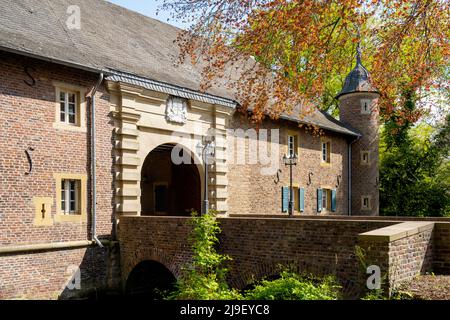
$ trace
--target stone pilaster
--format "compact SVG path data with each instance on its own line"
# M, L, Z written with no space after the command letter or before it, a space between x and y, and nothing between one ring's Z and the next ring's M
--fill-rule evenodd
M134 88L129 88L122 84L115 84L109 89L117 92L121 98L115 114L116 123L115 134L116 139L115 143L116 169L116 185L115 189L116 211L119 215L140 215L141 210L139 198L140 194L140 180L141 180L139 168L140 160L137 154L139 147L139 131L137 125L141 115L135 109L135 98L137 95Z
M228 176L227 178L228 170L227 147L227 123L233 111L233 109L215 105L213 119L214 121L213 126L216 131L216 162L209 167L210 183L209 187L211 191L210 192L211 209L215 210L222 214L226 214L228 210Z

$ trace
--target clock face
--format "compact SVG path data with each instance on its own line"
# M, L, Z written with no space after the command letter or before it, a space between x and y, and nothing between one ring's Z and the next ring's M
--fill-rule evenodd
M182 124L186 124L187 103L185 99L177 97L170 97L167 101L166 108L166 117L167 121Z

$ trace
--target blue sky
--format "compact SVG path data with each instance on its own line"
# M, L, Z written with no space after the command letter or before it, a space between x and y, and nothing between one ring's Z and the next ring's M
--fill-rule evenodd
M157 16L157 8L163 4L163 0L107 0L107 1L121 6L140 13L145 15L176 26L182 28L186 29L188 25L176 21L172 19L169 21L166 20L170 17L170 13L161 11Z

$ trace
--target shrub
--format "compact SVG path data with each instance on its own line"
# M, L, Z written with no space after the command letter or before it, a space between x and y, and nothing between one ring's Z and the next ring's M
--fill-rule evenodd
M304 276L288 271L283 271L280 278L275 280L263 280L252 289L245 293L245 299L252 300L334 300L338 299L339 286L336 283L334 277L330 276L322 278L318 278L310 276Z
M229 300L242 298L236 290L230 289L226 281L226 275L228 270L225 266L226 262L231 260L230 256L219 254L214 247L218 244L218 235L221 231L214 212L202 215L193 212L191 222L193 228L189 240L192 246L193 253L192 262L182 268L182 274L176 285L176 290L167 297L170 299L195 300Z

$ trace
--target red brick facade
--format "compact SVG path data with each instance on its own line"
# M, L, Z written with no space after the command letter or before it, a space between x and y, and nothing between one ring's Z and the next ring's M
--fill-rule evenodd
M0 147L2 151L0 158L0 246L77 241L90 239L90 217L83 222L55 222L50 226L38 226L34 225L35 211L32 197L53 197L51 214L54 218L56 205L56 189L54 173L84 174L89 178L89 132L78 132L55 129L52 125L55 120L55 89L53 81L76 85L91 90L99 77L95 74L19 56L0 52ZM11 255L0 255L0 298L15 297L45 297L59 290L62 284L61 280L67 278L66 269L70 264L81 265L82 279L96 278L101 280L105 273L104 262L106 258L106 250L88 248L67 250L63 249L49 252L38 252L31 254L20 253ZM113 127L110 117L109 97L103 87L97 93L97 228L99 236L110 238L113 226L113 178L112 135ZM30 147L34 149L31 153L33 164L32 172L28 176L29 165L25 151ZM28 86L24 81L33 83L25 71L25 67L35 80L35 86ZM88 178L87 189L88 196L90 191ZM89 198L85 205L89 206Z
M289 167L283 163L283 157L286 153L287 139L287 134L298 134L298 164L293 167L293 185L305 189L305 211L300 213L295 207L294 215L348 215L348 142L346 136L324 130L320 133L315 134L307 132L305 128L285 121L276 122L267 120L259 128L269 130L279 129L279 136L278 173L266 175L261 173L261 169L269 167L269 165L255 164L235 164L230 165L228 174L230 199L228 201L230 214L265 214L270 215L274 214L287 215L282 212L282 187L288 187L290 183L289 172ZM337 193L336 211L317 211L317 188L326 188L335 189ZM321 165L322 153L320 142L327 138L331 144L331 165ZM230 127L247 130L252 128L236 114ZM250 154L249 145L250 139L246 140L245 151L247 160Z
M379 170L378 166L379 152L379 124L378 95L366 93L354 93L341 96L339 100L340 108L340 120L350 125L361 133L362 137L352 144L351 174L352 178L351 192L352 196L352 205L351 209L352 215L379 215ZM365 98L371 101L368 106L370 113L363 115L361 103ZM370 208L362 208L362 197L370 197ZM369 159L367 164L362 163L362 152L368 152Z

